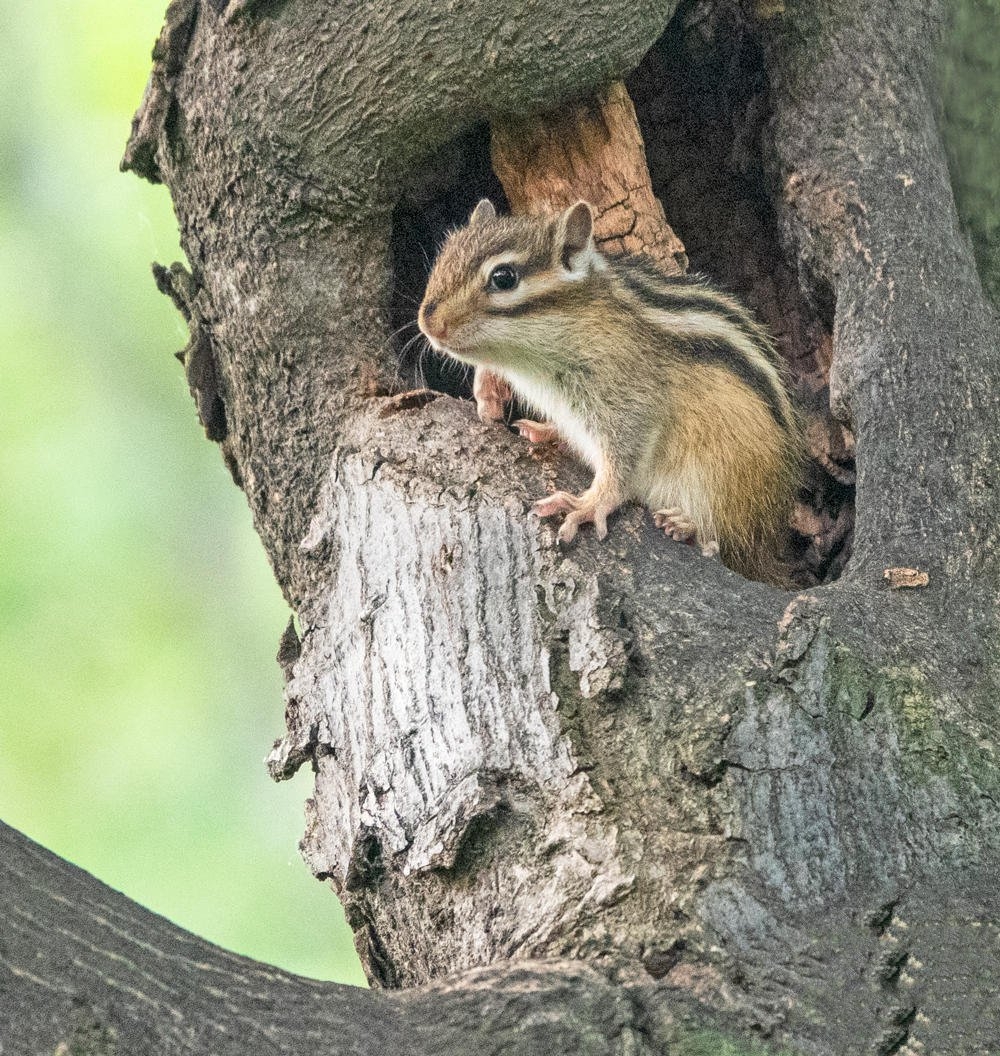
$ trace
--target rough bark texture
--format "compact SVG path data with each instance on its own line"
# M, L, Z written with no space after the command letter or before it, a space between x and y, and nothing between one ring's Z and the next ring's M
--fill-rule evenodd
M154 915L0 824L0 1038L5 1056L170 1056L183 1053L229 1056L297 1054L360 1056L459 1056L473 1052L489 1056L546 1056L557 1051L587 1056L647 1056L680 1045L695 1053L707 1036L681 995L619 987L584 964L550 962L477 970L428 987L392 994L304 979L223 951ZM707 1037L724 1044L725 1027Z
M995 1005L1000 781L994 732L1000 679L995 644L1000 445L996 328L958 224L935 122L930 72L940 9L916 0L827 0L793 7L686 2L675 17L712 54L735 26L759 58L762 102L749 152L766 251L747 246L748 260L784 259L795 279L793 337L829 365L834 410L857 437L857 519L853 558L838 582L793 596L747 581L657 534L641 510L625 511L601 546L588 534L566 553L526 509L555 482L578 484L581 472L558 456L536 453L450 396L403 405L391 398L400 372L386 329L401 199L463 198L432 155L450 157L461 131L591 95L635 66L676 6L584 2L568 20L561 4L538 2L508 20L500 6L423 1L361 10L305 0L235 12L174 0L166 41L126 160L171 187L192 272L163 279L193 324L187 374L253 510L259 532L304 633L288 660L287 731L270 756L277 777L308 761L316 772L304 855L341 893L373 983L422 987L450 972L492 965L498 989L519 960L575 958L597 968L642 1005L651 1051L676 1051L656 1025L686 992L702 1020L808 1053L989 1052L1000 1032ZM648 129L677 124L676 94L646 90L649 155L661 149ZM882 576L892 566L928 573L927 587L892 592ZM713 225L713 199L678 191ZM660 192L673 223L669 180Z
M616 977L576 961L528 961L472 970L416 989L378 992L304 979L223 951L159 918L0 823L0 1036L6 1056L171 1056L176 1053L233 1056L305 1053L368 1056L544 1056L566 1052L585 1056L738 1055L765 1052L740 1023L740 997L709 970L681 972L675 981ZM928 1025L920 1004L944 992L952 1018L932 1025L925 1051L976 1051L972 1023L988 1038L997 1023L994 996L969 966L996 956L996 925L982 923L983 912L997 913L995 882L988 876L974 880L972 898L954 898L939 890L917 890L879 909L856 931L857 943L837 956L867 964L870 992L883 1011L882 1051L890 1052L915 1024ZM837 995L824 994L816 967L827 962L824 951L800 950L796 959L805 985L830 1005ZM709 1011L692 993L730 1006L730 1013ZM937 1038L960 1039L953 1048L936 1048ZM949 937L945 945L927 939L935 934ZM854 1043L837 1051L866 1051ZM947 901L946 915L931 908Z

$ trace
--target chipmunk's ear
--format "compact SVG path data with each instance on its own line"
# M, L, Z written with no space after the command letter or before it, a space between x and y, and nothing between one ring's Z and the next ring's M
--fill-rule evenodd
M556 245L560 262L570 272L579 275L585 275L589 270L597 254L593 239L593 213L589 203L581 200L565 211L558 219L556 229Z
M475 227L487 221L495 219L497 214L495 208L489 199L483 198L478 203L472 212L469 219L469 227Z

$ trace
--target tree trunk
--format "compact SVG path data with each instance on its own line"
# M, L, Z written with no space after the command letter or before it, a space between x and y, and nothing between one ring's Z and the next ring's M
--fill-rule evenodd
M415 0L396 6L173 1L125 164L170 186L190 267L158 275L192 324L185 362L204 425L221 444L302 631L285 637L287 731L268 761L277 778L308 762L316 773L303 854L341 893L372 983L440 997L443 1017L479 1014L482 989L531 994L545 1017L595 1017L592 1037L613 1052L680 1051L703 1028L807 1053L988 1052L999 1037L996 879L1000 816L996 753L998 473L997 331L957 219L935 120L932 60L940 29L939 3L820 0L809 5L584 1L573 10L542 0L511 15L500 5ZM842 575L792 595L749 581L658 534L643 510L622 513L604 544L585 533L568 551L526 509L554 483L577 486L583 473L560 456L539 454L452 395L395 398L413 380L390 337L391 319L423 285L418 244L459 219L483 191L503 195L487 164L484 129L596 94L626 73L645 140L652 186L693 261L741 288L775 327L802 388L825 400L857 443L854 552ZM892 589L885 570L912 568L923 587ZM443 990L432 989L449 973L482 970Z

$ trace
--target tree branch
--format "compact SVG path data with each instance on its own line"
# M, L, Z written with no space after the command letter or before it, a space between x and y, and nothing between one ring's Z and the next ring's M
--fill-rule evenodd
M146 910L0 823L0 1038L6 1054L56 1053L60 1056L166 1056L233 1056L304 1053L345 1056L466 1056L469 1052L540 1056L562 1051L595 1056L651 1056L670 1040L707 1032L723 1041L709 1012L682 998L662 993L647 1013L639 996L579 963L538 963L471 972L423 989L391 994L302 978L221 950Z

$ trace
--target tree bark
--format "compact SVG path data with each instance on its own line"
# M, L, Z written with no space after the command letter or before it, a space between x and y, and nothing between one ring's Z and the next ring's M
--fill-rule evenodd
M680 1001L676 1018L657 1013L657 1037L639 1001L592 969L580 963L527 963L509 968L480 969L439 984L399 993L377 992L301 978L223 951L159 918L0 823L0 1039L8 1056L48 1053L64 1056L167 1056L177 1053L235 1056L304 1053L362 1056L461 1056L473 1051L528 1056L567 1051L592 1056L646 1056L674 1038L697 1037Z
M0 1039L8 1056L50 1053L62 1056L167 1056L177 1053L231 1056L309 1053L367 1056L460 1056L472 1052L513 1056L546 1056L557 1051L592 1056L725 1053L735 1056L766 1051L740 1023L745 1014L708 1010L698 996L710 993L718 982L710 972L691 969L673 982L617 978L578 961L524 961L477 969L420 988L379 992L301 978L223 951L158 917L0 823ZM914 971L905 954L932 932L950 935L947 945L923 944L919 970L962 1014L943 1024L957 1051L977 1051L969 1026L988 1038L997 1012L981 978L968 976L969 966L995 956L996 929L980 926L983 913L997 914L995 877L980 877L971 900L956 899L952 890L917 890L871 918L872 974L890 993L900 979L912 990ZM891 1007L881 1049L890 1053L922 1013L905 1001ZM814 951L800 951L803 974L813 988L823 985L814 968L824 960ZM822 1051L863 1052L853 1024L847 1024L844 1047ZM927 907L948 904L948 915L927 914ZM727 1003L739 1011L741 1004L730 987Z
M393 401L400 369L388 336L396 202L445 179L439 198L460 206L463 192L433 165L461 131L590 96L630 70L657 40L677 5L585 2L568 19L561 4L538 2L511 20L499 6L418 0L370 10L324 4L204 4L175 0L125 164L170 185L191 270L159 274L193 326L185 360L204 423L221 444L303 633L287 643L286 733L269 758L276 778L308 762L316 773L303 849L310 866L339 890L373 984L416 987L487 966L498 993L525 976L519 962L546 960L546 1013L557 1017L580 971L635 1003L637 1036L613 1051L674 1051L666 1023L684 1022L810 1053L986 1052L998 1036L995 893L1000 814L994 726L1000 681L996 648L998 410L996 328L958 224L935 121L931 67L941 8L912 0L825 0L806 6L683 3L672 27L713 54L734 25L757 58L764 87L753 138L775 253L791 265L799 299L829 329L832 408L857 436L857 517L853 559L837 582L793 595L753 583L662 538L639 509L619 516L607 541L558 550L551 528L526 516L530 500L583 475L560 456L534 453L500 427L480 424L465 400ZM889 567L927 573L926 587L891 591L883 577Z

